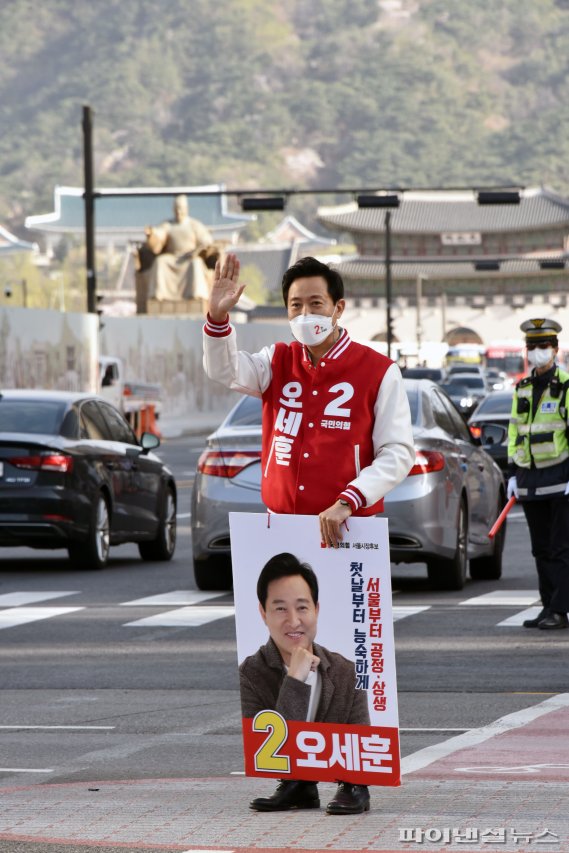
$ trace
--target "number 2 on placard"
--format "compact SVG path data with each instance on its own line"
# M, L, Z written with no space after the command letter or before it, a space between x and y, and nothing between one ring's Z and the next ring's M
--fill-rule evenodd
M288 756L277 754L279 749L285 742L288 735L288 729L285 719L275 711L260 711L253 720L253 731L268 731L269 734L255 755L255 769L259 771L290 773L290 760Z

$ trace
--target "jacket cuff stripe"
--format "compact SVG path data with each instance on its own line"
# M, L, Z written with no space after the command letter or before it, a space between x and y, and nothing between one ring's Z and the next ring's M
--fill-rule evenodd
M355 511L366 505L366 500L356 487L350 486L343 491L340 496L340 499L348 501L353 511Z
M208 312L204 329L205 333L213 337L220 337L229 335L231 331L231 327L229 321L229 315L224 323L213 322Z

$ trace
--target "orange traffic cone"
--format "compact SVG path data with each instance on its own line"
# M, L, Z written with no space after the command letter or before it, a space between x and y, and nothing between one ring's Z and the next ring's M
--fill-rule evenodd
M144 416L144 431L150 432L161 438L161 433L158 427L157 422L154 404L149 404L143 408Z

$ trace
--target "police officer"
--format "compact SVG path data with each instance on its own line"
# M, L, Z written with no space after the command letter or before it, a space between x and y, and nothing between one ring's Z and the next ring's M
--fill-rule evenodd
M522 505L529 527L533 555L536 561L542 609L536 618L524 621L524 627L548 630L568 628L569 594L569 465L568 408L569 374L557 366L555 360L558 350L558 334L561 330L560 324L552 320L540 318L525 321L520 328L525 334L528 361L532 369L531 374L517 383L513 399L509 432L508 455L512 473L508 483L508 497L515 495Z

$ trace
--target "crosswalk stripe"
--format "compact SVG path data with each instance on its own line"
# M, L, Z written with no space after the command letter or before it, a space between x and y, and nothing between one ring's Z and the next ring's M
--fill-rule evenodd
M392 610L393 614L393 622L397 621L427 610L431 609L430 605L426 606L393 606Z
M24 624L70 613L85 609L81 607L16 607L9 609L0 611L0 629L8 628L18 626Z
M146 597L123 603L119 606L173 606L194 605L212 599L220 597L226 594L222 592L203 592L192 590L178 590L170 592Z
M119 607L174 607L174 609L122 624L126 627L198 627L207 623L234 616L235 606L214 605L214 600L227 595L227 592L204 592L186 589L168 592L119 603ZM15 627L31 622L57 617L85 609L86 607L27 606L36 603L81 593L77 591L54 591L17 591L0 594L0 613L0 629ZM452 604L484 606L527 607L496 623L496 627L520 627L524 621L535 617L539 611L539 594L537 590L497 590ZM392 609L394 623L432 609L432 605L394 605Z
M535 607L531 607L525 610L516 613L498 623L496 627L520 627L526 619L535 619L542 609L539 605Z
M15 591L15 592L0 594L0 607L13 607L50 600L61 597L69 596L78 594L78 591L31 591L27 592L21 591Z
M503 606L510 605L517 606L530 605L534 604L540 600L539 592L536 590L499 590L464 600L459 603L462 605L488 605Z
M207 606L192 605L171 611L143 618L129 623L125 623L125 627L196 627L210 622L229 617L234 615L236 609L232 606Z

